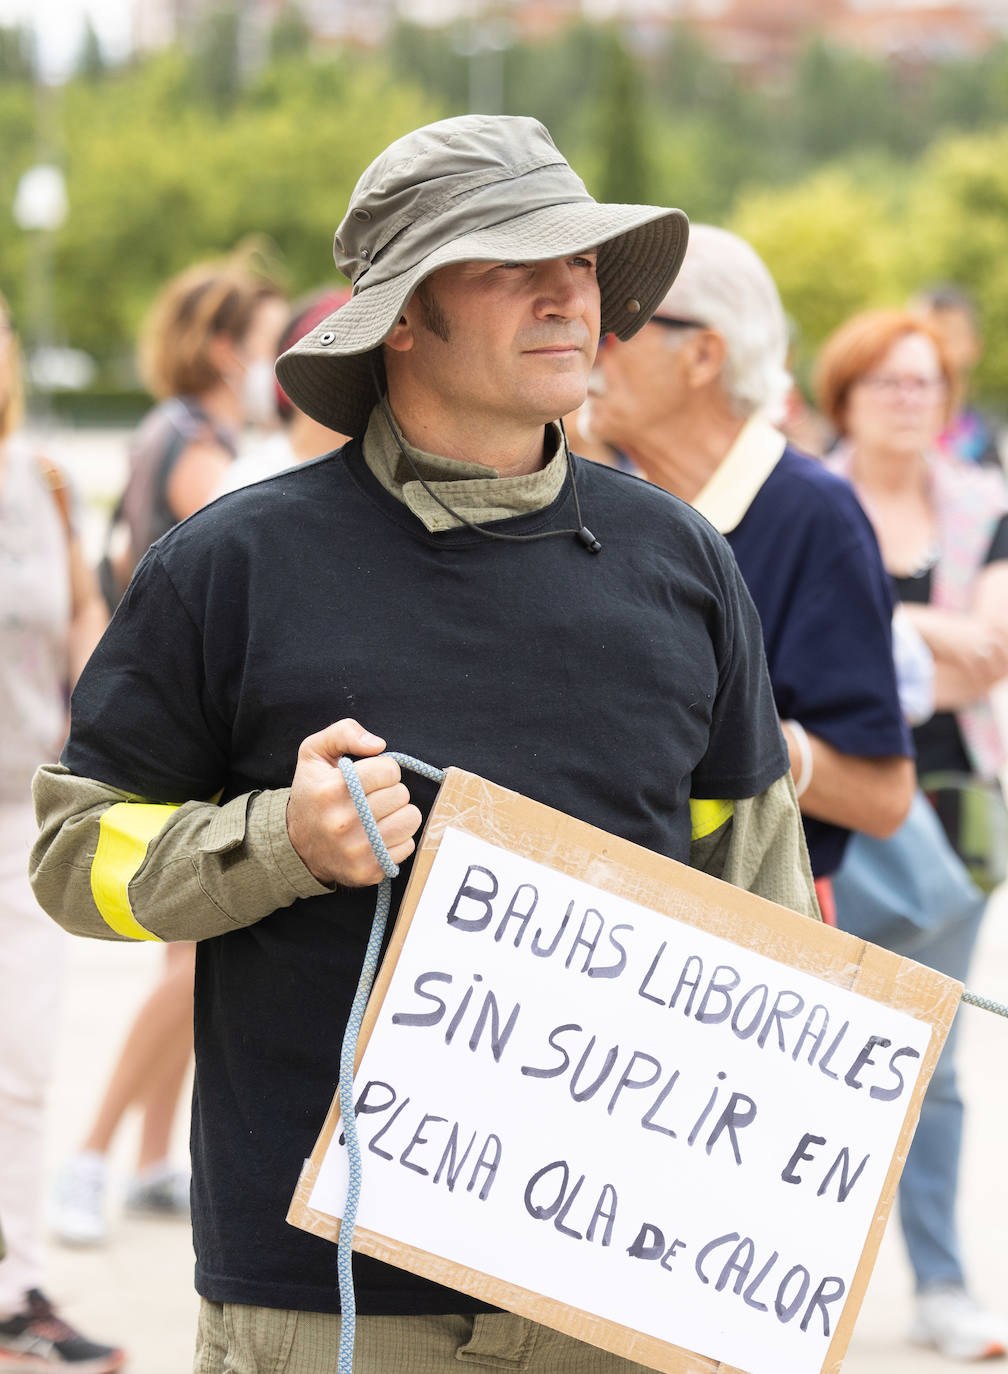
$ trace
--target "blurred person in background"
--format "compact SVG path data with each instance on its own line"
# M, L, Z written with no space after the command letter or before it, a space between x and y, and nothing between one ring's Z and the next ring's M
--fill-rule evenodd
M638 475L631 461L613 445L596 439L591 427L591 399L590 396L583 406L562 419L570 446L579 456L600 464Z
M268 423L275 416L273 362L289 309L278 288L239 259L196 265L168 281L155 301L140 340L140 372L157 402L132 438L128 482L113 518L109 543L101 568L106 599L115 607L137 562L156 539L211 500L235 456L242 427L249 421ZM165 946L163 974L138 1011L80 1151L65 1163L57 1181L52 1214L53 1232L67 1244L101 1244L106 1238L107 1155L125 1113L134 1105L143 1111L137 1168L124 1197L127 1210L168 1217L189 1215L188 1171L172 1165L170 1153L175 1116L192 1057L194 947L190 942Z
M195 265L169 281L161 291L145 323L138 348L141 377L158 403L141 423L130 446L128 480L110 526L109 545L100 570L107 599L114 610L137 563L153 542L214 497L236 455L245 422L274 423L276 418L273 367L279 336L287 321L288 307L281 292L240 260Z
M595 368L590 376L588 394L583 404L563 420L570 447L581 456L610 467L640 475L629 458L614 445L604 440L597 438L592 428L592 410L593 396L605 388L599 370Z
M987 695L1008 670L1008 504L1000 475L943 452L938 440L955 406L957 375L939 334L917 315L904 310L876 310L851 318L826 341L817 366L816 387L820 407L842 437L827 462L851 481L874 529L903 608L933 654L935 714L914 729L918 771L924 790L941 802L965 799L971 779L994 780L1005 762L1005 746ZM948 833L921 792L904 826L889 839L854 838L834 885L839 926L964 982L985 908L985 897L956 854L958 815L947 814ZM955 1211L963 1114L955 1067L956 1022L927 1091L900 1185L900 1217L918 1295L911 1338L952 1358L975 1360L1008 1352L1008 1323L982 1309L967 1292ZM1001 807L1000 794L990 788L981 794Z
M119 1369L125 1360L122 1351L87 1340L56 1313L44 1291L42 1220L45 1098L50 1078L62 987L65 940L35 903L27 878L27 860L35 829L29 782L38 763L56 758L66 734L68 692L107 621L98 585L81 552L76 504L62 474L17 432L23 404L19 352L7 303L0 296L0 758L4 759L0 776L0 1217L8 1251L0 1263L0 1369L83 1370L96 1374Z
M951 408L947 421L938 441L941 447L957 458L1002 470L1002 463L995 429L985 414L968 401L967 396L971 374L982 357L983 345L976 306L968 293L953 285L940 285L923 290L910 301L910 309L930 324L940 337L946 358L959 379L959 404Z
M786 366L792 378L790 389L784 403L777 425L791 446L808 456L817 458L823 455L833 438L829 424L812 405L803 386L796 375L796 365L803 351L803 336L800 322L788 312L786 317L789 340Z
M216 494L221 494L269 477L294 465L325 454L342 446L349 437L322 425L293 404L278 382L273 379L273 403L282 428L270 434L255 452L240 454L225 472ZM276 346L276 356L280 355L350 299L350 288L323 288L294 303Z
M824 916L831 918L830 874L839 866L851 829L887 835L900 825L914 794L912 747L901 709L893 662L891 594L874 535L849 486L788 445L773 421L782 417L793 382L787 369L788 327L775 284L764 263L746 241L717 227L693 224L682 270L652 320L625 343L606 339L598 358L603 383L591 400L591 430L624 451L649 480L694 505L728 539L760 616L771 679Z

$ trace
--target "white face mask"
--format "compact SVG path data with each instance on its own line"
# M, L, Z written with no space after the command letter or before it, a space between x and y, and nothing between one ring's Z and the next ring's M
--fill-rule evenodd
M266 359L256 359L247 364L242 383L242 397L246 421L256 425L268 426L276 423L278 419L275 377L272 363Z

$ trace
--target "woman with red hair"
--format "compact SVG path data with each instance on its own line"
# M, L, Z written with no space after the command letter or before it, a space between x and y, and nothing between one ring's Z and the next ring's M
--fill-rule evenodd
M837 330L823 348L816 374L817 400L841 438L828 463L850 479L872 523L903 609L934 658L934 713L914 730L918 770L924 789L941 802L938 815L920 792L905 824L886 841L855 835L834 884L838 926L964 981L987 900L949 842L957 838L959 819L944 803L957 804L979 779L993 787L1007 756L988 693L1008 672L1008 501L1001 477L943 453L937 443L954 405L959 382L936 330L916 316L898 309L860 313ZM1007 1353L1008 1325L976 1304L966 1291L955 1216L963 1110L955 1074L955 1023L928 1089L900 1183L900 1216L918 1293L912 1338L953 1358L975 1360Z

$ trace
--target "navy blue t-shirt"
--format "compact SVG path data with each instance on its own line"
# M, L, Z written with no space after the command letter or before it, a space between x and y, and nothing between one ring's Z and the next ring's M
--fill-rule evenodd
M892 591L871 526L848 482L788 447L736 528L727 536L761 619L768 665L779 717L799 720L806 729L844 753L864 757L911 756L914 751L898 698L891 644ZM806 816L804 822L814 876L827 876L839 867L849 833L846 829Z

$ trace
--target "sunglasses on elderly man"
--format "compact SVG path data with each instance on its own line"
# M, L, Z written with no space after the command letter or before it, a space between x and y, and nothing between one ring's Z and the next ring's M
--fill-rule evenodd
M709 327L702 322L691 318L656 314L649 317L648 323L653 323L671 329L681 329L690 328L705 329ZM605 334L601 337L599 345L600 349L605 348L616 336L612 334Z
M708 328L703 322L690 318L655 314L650 317L650 322L658 324L668 328Z

